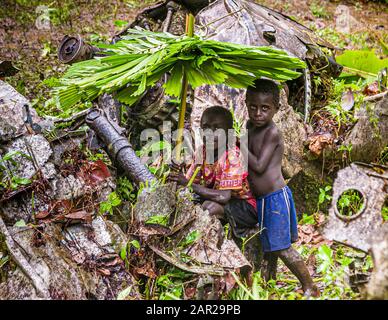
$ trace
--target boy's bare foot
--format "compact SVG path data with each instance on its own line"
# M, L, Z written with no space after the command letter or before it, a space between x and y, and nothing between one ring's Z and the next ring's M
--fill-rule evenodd
M320 291L316 285L312 285L314 286L308 288L305 290L304 291L304 296L309 297L314 297L316 298L320 296Z

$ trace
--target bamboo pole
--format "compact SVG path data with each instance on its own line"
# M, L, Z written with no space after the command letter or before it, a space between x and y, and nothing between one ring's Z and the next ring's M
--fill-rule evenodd
M182 88L180 98L181 101L180 106L179 114L178 127L177 142L175 150L176 151L175 158L179 163L181 159L181 155L183 140L183 133L185 117L187 104L187 100L188 82L187 75L185 70L183 70ZM188 37L193 37L194 33L194 29L195 19L193 13L186 14L186 33Z

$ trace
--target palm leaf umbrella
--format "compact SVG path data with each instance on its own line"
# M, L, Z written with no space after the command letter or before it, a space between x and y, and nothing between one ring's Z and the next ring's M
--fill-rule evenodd
M148 88L152 87L164 74L169 74L169 78L164 85L165 93L171 96L180 97L181 105L178 126L178 132L183 129L188 83L194 88L207 84L224 84L236 88L245 88L253 85L256 78L265 77L280 81L290 80L301 76L296 70L306 68L304 61L289 55L284 51L270 47L260 47L235 44L203 39L193 34L194 24L194 16L189 13L186 28L187 34L182 36L176 36L166 32L151 32L139 28L130 30L121 40L114 44L98 44L104 55L93 59L73 64L58 82L54 92L61 106L65 110L81 102L93 100L102 94L116 92L116 98L121 102L128 105L133 105L141 98ZM177 142L179 146L182 139L182 132L179 132ZM177 157L181 151L178 146Z

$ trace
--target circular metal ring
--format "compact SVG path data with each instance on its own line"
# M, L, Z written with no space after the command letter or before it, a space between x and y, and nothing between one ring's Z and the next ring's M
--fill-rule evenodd
M341 193L335 200L334 212L337 217L342 220L346 222L348 222L356 219L360 217L364 212L367 206L367 199L365 193L360 190L356 187L350 187ZM357 213L351 216L345 216L339 213L337 205L338 201L345 192L350 191L350 190L354 190L358 192L362 195L364 201L362 207L359 209Z

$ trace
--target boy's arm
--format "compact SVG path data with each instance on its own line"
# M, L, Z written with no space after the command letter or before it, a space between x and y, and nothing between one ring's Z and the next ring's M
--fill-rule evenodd
M280 136L277 130L270 129L265 135L263 145L260 151L260 154L258 155L253 154L250 150L246 150L248 157L248 164L249 168L258 174L262 174L267 168L272 158L273 154L275 150L278 146L280 142Z
M222 205L224 205L230 200L231 196L231 190L218 190L204 187L203 185L193 183L192 186L194 192L203 198L212 201L216 202ZM187 186L189 181L182 173L172 172L169 176L169 180L177 183L183 186Z
M231 190L219 190L207 188L198 184L192 184L193 191L205 199L216 202L222 205L223 205L227 204L231 197Z

